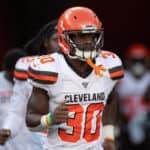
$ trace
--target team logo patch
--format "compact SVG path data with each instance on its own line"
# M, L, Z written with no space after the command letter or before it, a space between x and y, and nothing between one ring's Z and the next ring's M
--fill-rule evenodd
M83 87L86 88L87 88L88 84L88 82L82 82Z

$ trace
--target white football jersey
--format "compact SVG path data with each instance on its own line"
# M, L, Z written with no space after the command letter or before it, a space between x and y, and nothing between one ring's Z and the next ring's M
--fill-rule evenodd
M138 79L135 78L130 72L126 70L125 72L125 76L120 82L118 86L118 92L121 98L123 98L129 96L138 96L140 97L144 95L144 93L149 85L150 85L150 72L147 71L143 76L142 78Z
M4 120L7 114L7 110L10 105L10 98L13 92L12 93L13 85L13 84L5 78L5 74L2 70L2 72L0 72L0 129L2 126L3 120Z
M38 56L25 56L27 57L23 57L18 60L15 66L15 70L14 75L15 79L21 80L22 81L26 81L28 77L28 70L30 63Z
M14 127L14 122L12 121L13 119L18 118L17 122L18 121L25 123L24 118L25 118L26 110L27 103L32 91L32 86L26 82L26 81L28 77L27 73L29 65L33 59L35 57L23 57L18 60L15 66L14 77L15 83L13 89L13 94L11 98L11 106L9 110L9 113L8 118L10 118L5 121L4 127L8 128L12 130L12 134L15 135L17 130L16 131L13 129L17 128L15 129L19 128L15 125ZM22 125L18 122L18 125ZM16 114L16 117L15 116Z
M28 69L29 65L31 62L35 57L23 57L18 60L15 66L15 73L14 71L15 83L13 89L13 93L11 99L11 105L9 108L9 110L7 110L8 114L3 124L3 128L6 129L10 129L11 131L11 136L14 138L10 138L6 144L2 147L3 149L5 148L8 150L42 150L42 140L38 140L41 138L43 138L42 136L37 138L37 137L34 132L31 135L31 133L26 126L25 122L25 118L27 106L28 101L30 96L32 92L32 85L31 85L27 82L28 74Z
M113 53L106 51L101 52L101 56L96 59L96 65L102 65L108 70L105 72L103 72L103 77L100 77L95 74L94 70L85 78L78 76L70 67L65 60L64 56L60 54L56 53L49 55L42 56L34 60L31 64L29 70L29 82L33 84L33 86L45 89L47 91L50 98L49 103L49 111L53 112L58 105L60 103L66 99L69 112L69 117L66 123L63 123L59 125L49 127L48 143L50 144L45 145L45 149L50 150L54 149L61 150L71 150L69 149L78 150L82 149L87 150L96 150L100 149L101 129L102 129L101 122L101 115L107 100L108 96L116 83L117 79L122 78L123 74L122 64L118 56Z
M142 78L138 79L135 78L130 72L126 70L125 72L125 76L119 83L117 87L117 91L119 95L121 102L120 106L121 108L120 110L130 119L131 119L137 115L137 114L140 110L144 108L142 103L143 97L145 93L146 90L150 84L150 72L148 71L144 74Z

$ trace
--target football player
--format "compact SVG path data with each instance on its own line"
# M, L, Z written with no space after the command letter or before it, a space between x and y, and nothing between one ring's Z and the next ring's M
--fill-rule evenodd
M24 141L22 143L26 145L22 146L19 150L25 149L30 150L28 149L41 150L42 148L42 144L43 140L42 140L45 136L44 134L40 133L31 135L27 130L25 123L26 106L30 96L31 95L32 87L26 80L28 76L27 73L29 64L38 56L27 56L27 57L20 58L16 64L15 69L14 75L15 79L15 83L13 91L13 95L11 99L12 103L12 106L10 107L9 114L5 119L5 121L3 124L3 129L0 130L0 144L5 144L11 136L11 138L18 137L18 135L22 136L22 137ZM44 26L40 31L36 37L35 37L25 45L25 50L31 55L37 55L49 53L58 50L56 27L56 21L52 21ZM18 141L17 139L15 145L19 145ZM25 135L22 131L24 131L23 130L27 131ZM30 136L32 138L29 138L29 134ZM28 144L28 148L26 147Z
M120 130L120 138L118 138L121 147L120 148L121 150L126 149L125 145L127 145L128 149L134 149L138 149L141 143L144 139L141 135L139 130L138 127L138 123L134 121L137 117L141 111L146 111L147 107L144 98L145 92L150 84L150 73L148 69L148 63L150 56L150 52L148 48L144 44L140 43L135 43L131 45L130 45L126 52L126 67L125 74L126 74L123 80L121 80L117 87L116 91L118 92L120 116L121 121Z
M14 84L13 77L15 65L18 59L25 56L26 55L23 51L22 49L18 48L14 48L9 50L8 51L4 57L3 64L3 69L0 73L0 128L2 128L3 121L4 121L7 115L7 113L11 104L11 103L10 99L13 93L13 86ZM15 140L10 140L9 144L7 143L4 148L0 146L0 149L11 149L12 147L12 145L11 145L14 141ZM2 139L7 137L8 134L9 136L9 132L10 131L6 132L6 137L2 137L0 136L0 139L2 138ZM2 134L3 134L3 131L0 130L0 135Z
M121 60L117 55L111 52L101 50L103 43L103 31L102 24L98 17L91 9L84 7L74 7L66 10L60 17L57 24L58 38L62 53L56 53L49 55L42 56L36 59L30 64L29 71L29 81L33 86L32 94L28 104L26 120L28 126L34 130L41 130L48 128L49 132L47 137L48 142L44 145L45 150L71 150L69 149L78 150L100 150L104 148L106 150L115 150L113 127L115 109L115 101L111 100L109 96L113 88L119 79L123 77L124 73ZM102 123L102 113L103 115L103 126ZM101 133L104 132L104 135Z

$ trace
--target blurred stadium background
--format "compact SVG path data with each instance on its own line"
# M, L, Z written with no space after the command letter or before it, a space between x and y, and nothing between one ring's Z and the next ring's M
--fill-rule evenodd
M9 48L20 47L27 41L36 33L37 33L40 27L41 27L49 21L56 18L60 15L62 11L69 7L76 6L86 6L92 8L96 12L103 23L104 30L105 40L104 48L117 52L120 56L124 50L131 44L135 42L141 42L145 44L150 47L150 23L149 16L150 12L149 5L149 0L128 0L124 1L116 0L102 0L104 1L98 0L6 0L0 2L0 11L1 17L0 22L1 20L0 27L0 64L4 54Z

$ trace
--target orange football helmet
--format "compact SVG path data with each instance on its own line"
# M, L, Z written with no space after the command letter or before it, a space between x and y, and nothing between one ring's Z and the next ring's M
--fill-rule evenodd
M131 59L135 59L133 58L138 59L145 59L150 57L150 52L148 48L143 44L137 43L138 44L134 44L129 47L126 53L127 58Z
M60 46L63 53L71 57L72 58L77 58L84 61L87 58L94 58L99 54L100 50L100 49L103 45L103 33L102 24L95 13L90 9L85 7L74 7L67 9L60 17L57 25L58 35L58 41ZM84 43L75 43L72 39L72 35L76 35L80 36L85 35L85 34L94 36L93 37L93 39L90 44Z

